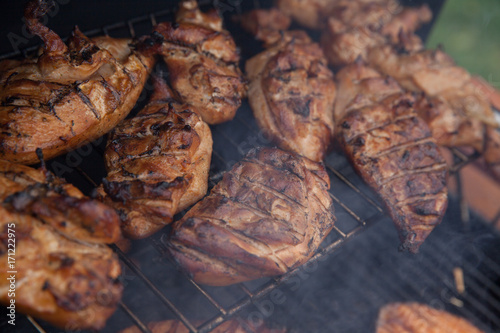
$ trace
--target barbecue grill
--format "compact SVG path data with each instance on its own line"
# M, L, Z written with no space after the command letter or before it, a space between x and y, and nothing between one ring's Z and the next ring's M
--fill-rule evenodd
M181 320L192 332L207 332L231 317L243 318L256 328L264 322L271 327L286 327L292 332L373 332L379 308L392 301L416 301L449 311L467 319L486 332L500 332L500 234L468 208L461 195L460 169L477 158L453 149L454 163L450 173L459 183L457 196L451 196L448 210L442 224L434 230L416 256L397 252L399 241L395 230L376 196L353 170L347 160L340 153L332 152L324 161L332 183L330 194L334 202L338 222L315 255L304 265L280 277L262 279L226 287L200 286L179 270L166 254L165 242L169 227L147 239L132 242L127 252L112 244L123 265L122 281L125 287L123 298L117 311L109 320L104 332L115 332L135 324L142 332L149 332L147 322L171 319ZM248 103L244 102L233 121L212 127L214 147L210 176L210 188L220 180L224 172L255 146L270 145L256 125ZM89 195L105 175L103 156L106 139L102 138L67 154L47 162L49 169L77 186ZM88 36L107 34L113 37L133 37L149 33L156 23L172 19L176 8L165 3L160 6L166 9L84 32ZM199 1L201 5L213 5L225 15L225 23L242 49L243 61L259 50L259 45L230 19L233 15L252 8L269 5L263 1ZM36 319L18 314L15 327L17 332L62 332ZM29 47L17 51L5 52L0 58L31 54L37 47ZM152 91L152 85L147 85L134 111L140 109ZM0 330L4 332L12 328L3 313ZM165 77L168 73L160 63L154 70L157 75ZM436 17L442 2L435 1L431 5ZM431 24L421 31L425 38Z

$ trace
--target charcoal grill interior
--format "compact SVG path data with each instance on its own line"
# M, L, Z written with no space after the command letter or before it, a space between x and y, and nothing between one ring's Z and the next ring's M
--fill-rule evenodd
M103 332L115 332L135 324L143 332L149 332L146 326L148 322L170 319L179 319L193 332L208 332L228 318L235 316L246 319L257 328L263 322L272 327L286 327L292 332L374 332L374 325L379 308L388 303L396 301L416 301L449 311L466 318L486 332L500 332L500 234L467 208L460 195L452 197L444 221L430 236L416 256L397 252L399 241L391 221L384 213L379 200L355 173L345 158L334 151L325 161L332 184L331 195L334 201L338 222L317 253L307 264L281 277L259 280L227 287L201 287L176 268L165 253L165 238L169 231L168 227L148 239L132 242L130 250L126 254L113 245L123 264L124 297L117 312L112 316ZM218 182L224 173L251 148L270 144L258 129L248 104L244 102L234 121L213 127L214 150L210 176L210 187ZM102 158L106 139L101 139L48 162L49 168L57 175L65 178L89 195L106 174ZM114 37L133 37L148 33L156 22L172 19L175 8L166 0L164 10L85 32L90 36L108 34ZM241 47L243 60L259 51L260 46L231 20L232 15L260 6L269 6L267 1L199 1L204 5L213 5L224 14L226 24ZM18 315L15 332L62 332L45 323L30 317ZM455 163L451 174L460 182L460 169L474 160L475 156L468 156L454 150ZM465 292L459 293L456 288L453 271L459 268L464 272ZM139 110L153 89L149 83L134 110ZM2 313L0 332L12 330ZM164 66L160 64L155 69L156 74L164 77L168 75ZM438 12L443 1L432 2L434 13ZM16 52L5 52L0 58L15 56ZM26 48L20 53L29 54L35 48ZM428 33L431 24L423 29L424 36Z

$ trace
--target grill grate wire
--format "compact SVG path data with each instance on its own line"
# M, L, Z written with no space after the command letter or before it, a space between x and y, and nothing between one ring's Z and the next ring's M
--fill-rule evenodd
M123 264L127 266L154 294L163 304L167 306L184 325L193 333L207 333L256 300L266 295L296 274L300 267L282 276L272 278L253 292L243 284L238 284L238 288L247 296L243 299L226 308L217 302L206 290L191 279L188 274L181 273L200 294L218 311L218 315L213 317L198 327L187 318L183 313L146 275L118 246L112 244L111 248L116 252ZM330 196L337 205L357 222L357 226L349 230L343 230L336 225L331 232L337 235L331 243L322 246L314 256L309 260L308 264L314 263L337 250L346 242L364 230L371 224L377 222L385 217L382 206L369 190L353 183L345 173L338 170L325 160L325 165L331 176L345 185L353 191L363 200L377 211L367 218L362 218L331 191ZM135 37L137 32L136 25L147 23L151 27L162 21L160 17L171 15L175 12L175 8L153 13L85 32L89 36L94 36L102 34L113 35L113 31L126 29L129 37ZM451 149L456 163L450 168L450 174L457 179L459 185L458 196L459 197L462 222L466 225L469 221L468 206L463 198L460 177L460 169L477 159L477 155L469 156L457 149ZM119 307L131 320L136 327L143 333L151 333L146 324L131 310L127 304L120 302ZM215 135L219 135L243 156L245 152L231 136L218 126L214 126L211 130ZM160 255L172 260L167 254L165 246L158 237L152 236L151 245ZM91 187L97 187L100 180L94 179L78 166L72 167ZM19 51L0 55L0 59L10 58L21 55L28 56L38 49L31 47ZM486 277L477 272L476 278L483 284L491 288L496 295L500 297L500 289L496 286ZM233 121L237 122L251 134L257 134L258 129L239 117L240 110ZM472 305L477 308L500 326L500 320L479 302ZM214 186L222 177L224 169L211 174L209 181L210 186ZM230 167L229 163L215 148L212 156L225 166ZM36 330L41 333L46 332L34 318L27 316L28 320ZM430 263L424 262L430 271L435 273L441 279L445 278ZM98 146L92 146L102 157L105 152ZM500 268L494 261L490 260L491 265L499 272ZM262 7L258 0L253 0L254 8ZM382 288L377 283L373 283L374 290ZM212 1L199 1L201 5L212 3ZM402 295L406 294L406 290L396 290ZM500 220L500 211L493 221ZM500 308L500 304L494 303L493 307ZM387 286L391 289L391 283L387 281ZM386 277L378 276L382 281ZM473 316L472 312L467 314Z

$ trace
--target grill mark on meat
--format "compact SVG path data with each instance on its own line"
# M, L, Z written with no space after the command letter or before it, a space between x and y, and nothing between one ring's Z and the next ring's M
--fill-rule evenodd
M414 119L415 117L414 115L410 115L406 114L387 121L381 124L378 124L374 127L369 128L365 130L365 131L354 136L350 139L345 142L350 143L354 140L361 136L377 130L383 129L398 122L410 119ZM351 125L346 121L342 121L342 125L341 125L343 129L350 129Z
M236 267L230 262L221 259L221 257L216 256L213 254L203 250L202 248L195 246L190 246L188 247L179 242L173 240L168 243L169 247L174 249L179 252L183 253L189 257L194 261L200 262L204 260L205 261L213 261L222 266L228 268L231 272L227 272L236 275L238 274L238 268ZM185 272L193 278L192 272L187 271ZM249 266L253 266L250 263ZM176 261L178 260L174 258Z
M15 72L11 73L5 81L3 86L4 88L8 86L9 85L11 80L14 76L19 74L18 72L14 71Z
M142 153L138 155L132 155L120 156L119 159L121 161L126 160L130 162L132 162L138 160L157 157L165 156L182 157L186 156L186 151L182 150L175 150L167 152L162 152L160 148L154 148L146 152Z
M292 198L291 197L279 192L271 187L265 184L260 183L252 181L249 178L245 177L245 180L255 186L262 190L267 192L281 199L298 205L303 208L306 208L303 204L299 202Z
M174 52L183 52L183 53L187 52L201 55L210 59L214 61L217 65L222 66L230 66L234 64L229 61L225 61L221 58L216 57L215 55L207 51L203 51L198 49L198 45L201 45L215 37L221 34L220 32L216 32L216 34L208 36L196 44L186 44L174 39L165 40L168 44L172 44L174 47L173 49L169 49L169 51ZM228 37L227 34L223 36Z
M402 177L419 174L424 174L434 172L439 172L446 171L447 167L445 163L436 163L431 166L424 167L407 170L397 173L394 175L390 177L381 179L381 181L377 182L377 184L380 188L385 185L396 180L398 180L402 178Z
M394 204L395 208L399 208L409 205L407 204L412 204L420 202L437 200L438 199L446 198L447 197L446 193L444 193L440 190L435 193L425 193L418 195L406 198L402 201L400 201Z
M100 82L101 82L102 86L111 93L119 105L120 103L121 105L121 95L118 93L114 87L110 85L106 79L102 78Z
M244 233L240 230L232 227L228 222L222 219L212 217L204 215L199 215L198 218L211 221L216 226L228 230L240 240L259 250L259 252L263 252L267 254L267 255L271 255L271 259L280 266L286 267L287 269L289 268L280 258L276 256L276 251L272 250L266 243L248 235ZM252 255L251 253L243 249L242 250ZM252 265L251 263L248 264Z
M245 175L240 174L240 177L236 177L232 178L235 179L242 184L251 184L252 187L254 187L271 194L280 199L285 201L290 202L290 201L301 206L301 207L305 208L306 207L292 198L278 191L271 188L265 184L251 181L249 178L244 176ZM267 164L264 165L270 166L273 167L271 165ZM273 169L277 170L279 169L275 168ZM240 179L242 175L243 179Z
M260 217L267 218L271 218L281 225L286 227L291 232L303 237L304 235L291 227L288 221L272 215L270 212L259 209L256 207L248 205L243 202L230 197L221 191L217 191L217 194L221 195L224 199L228 200L233 204L243 207L247 209L256 215ZM254 183L250 183L253 188L261 188ZM243 184L240 179L234 178L239 182Z
M77 83L74 87L75 91L77 95L82 101L90 110L99 121L101 118L101 117L93 104L86 94L83 93L78 86L78 84Z
M416 147L422 145L435 142L435 140L431 137L425 137L420 139L406 143L405 143L398 145L390 146L389 148L382 150L371 156L373 158L379 158L384 157L390 154L410 148ZM409 153L405 153L404 159L407 159Z
M324 213L328 214L332 214L332 212L327 208L329 207L324 206L324 204L322 202L315 193L313 194L312 194L314 198L314 199L323 210Z
M242 161L243 162L247 163L256 164L265 167L269 167L273 169L279 171L283 171L292 174L298 178L302 181L305 179L300 175L292 170L287 168L280 168L274 165L260 161L261 160L243 158Z

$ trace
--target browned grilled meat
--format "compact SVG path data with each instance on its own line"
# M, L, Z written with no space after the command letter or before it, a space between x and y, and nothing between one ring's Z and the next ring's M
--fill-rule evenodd
M122 229L126 235L132 238L144 238L159 230L172 221L174 215L201 199L207 192L209 170L212 151L212 136L209 128L196 113L196 109L188 105L178 103L173 97L164 81L155 78L155 92L147 106L134 118L124 121L111 133L105 155L108 176L104 181L100 193L106 203L116 208L120 213L122 220Z
M264 41L267 45L271 45L280 40L281 36L281 32L288 29L291 23L291 19L276 8L269 9L256 9L242 15L241 20L241 24L244 29L252 34L256 39Z
M102 329L108 317L115 311L122 292L122 286L117 280L121 272L118 260L111 249L104 244L119 240L120 234L119 219L114 210L96 201L85 197L73 186L62 182L46 172L0 160L0 237L2 241L0 245L0 259L7 265L15 247L15 259L9 269L3 269L0 275L0 302L4 305L9 305L14 298L16 309L20 312L38 317L52 324L65 329ZM10 283L6 278L15 275L15 296L9 296ZM15 240L9 236L12 232L15 236ZM10 271L17 271L13 275Z
M406 50L420 50L423 46L420 38L413 33L423 23L430 21L432 13L426 4L419 8L403 8L395 0L361 1L339 0L331 10L326 29L321 38L321 43L327 57L332 65L340 66L354 62L359 57L366 61L368 51L374 47L390 43L395 44L403 44Z
M339 93L348 92L354 97L351 101L340 101L344 106L336 113L341 117L337 119L339 141L355 169L363 178L381 197L398 230L402 244L401 249L416 253L420 246L436 225L440 223L447 207L447 196L446 179L447 169L445 161L439 150L435 140L426 124L417 114L412 106L415 101L412 95L397 89L397 85L393 79L381 77L378 73L360 63L345 66L338 74Z
M211 331L211 333L283 333L287 331L283 329L270 329L262 325L256 328L249 324L239 319L233 319L225 322ZM148 326L152 333L189 333L190 331L187 327L177 320L167 320L165 321L148 323ZM142 331L137 327L131 327L119 332L122 333L139 333Z
M170 252L183 269L190 273L195 281L204 284L220 286L246 281L262 277L282 274L302 264L313 255L320 243L332 228L335 220L331 198L328 193L329 179L323 165L291 153L272 148L252 149L245 158L224 175L223 180L212 189L211 194L197 204L180 220L175 223L168 243Z
M292 18L304 27L312 29L321 29L324 27L328 15L331 11L337 1L335 0L276 0L276 5L278 9L286 15Z
M482 333L482 331L475 327L466 320L441 310L434 309L426 305L415 303L393 303L383 307L380 311L377 323L376 333L468 333Z
M153 58L141 55L130 48L128 44L130 40L115 39L108 37L87 38L76 27L67 45L54 33L38 21L49 8L44 0L30 2L25 10L26 23L30 32L40 37L44 42L42 53L38 58L19 61L7 60L0 63L0 158L24 164L32 164L37 162L36 149L41 148L46 158L51 158L97 138L107 132L123 119L133 107L140 93L154 62Z
M332 141L334 131L333 110L336 90L332 72L327 68L327 62L319 45L312 42L305 32L301 31L285 32L280 41L266 50L247 61L246 68L247 74L250 80L249 93L249 101L258 124L265 134L278 144L281 148L298 153L315 161L322 161L326 154Z
M181 9L177 17L177 23L162 23L155 27L154 35L162 34L164 40L161 46L160 52L168 67L170 84L183 102L191 104L198 109L203 120L210 124L216 124L231 120L241 104L241 100L246 94L246 83L238 66L239 56L235 43L228 31L222 29L222 19L212 13L204 14L199 11L196 1L181 1Z
M441 50L428 50L407 54L401 54L388 45L370 50L369 61L374 67L383 73L392 76L406 89L417 92L423 92L427 98L423 98L418 108L420 114L428 124L439 145L450 147L469 146L484 154L487 161L494 173L496 163L500 162L500 152L498 148L495 149L495 142L500 142L500 135L493 129L499 126L495 118L487 95L475 85L469 73L464 69L455 65L453 59Z

